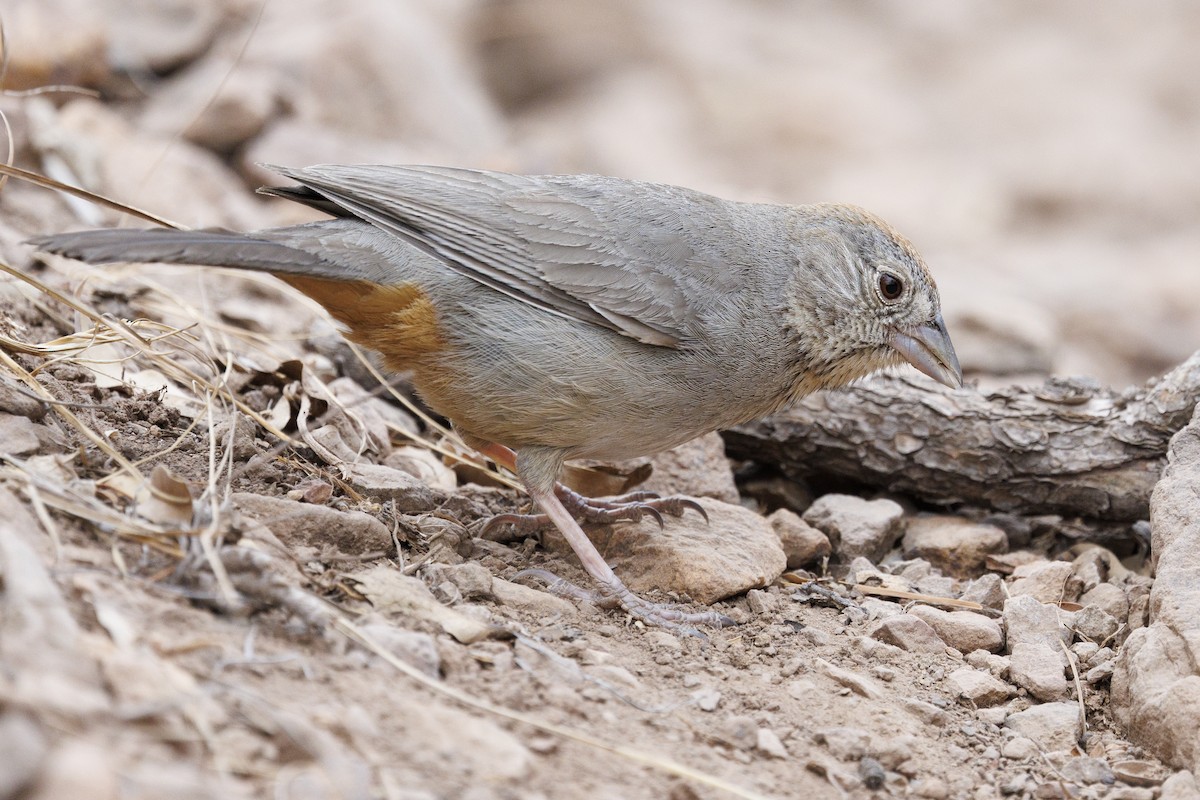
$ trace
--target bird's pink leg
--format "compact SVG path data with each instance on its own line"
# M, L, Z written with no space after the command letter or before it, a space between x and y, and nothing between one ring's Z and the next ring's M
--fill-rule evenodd
M541 570L531 570L524 574L550 579L551 588L575 596L586 596L603 606L619 606L632 616L649 624L691 634L700 635L690 626L697 625L723 627L735 624L731 619L717 612L690 613L647 601L633 593L616 575L553 491L538 490L527 485L530 495L564 537L576 554L585 570L600 587L590 594Z

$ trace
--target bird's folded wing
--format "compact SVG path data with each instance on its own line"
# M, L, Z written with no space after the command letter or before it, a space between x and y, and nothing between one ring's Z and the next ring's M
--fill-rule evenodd
M434 255L443 263L502 293L560 315L599 325L646 343L674 348L687 339L699 299L690 296L730 277L714 275L725 268L696 243L709 222L696 217L697 207L720 209L722 201L684 189L591 176L520 176L494 172L434 167L347 166L328 165L297 169L271 167L348 212ZM281 195L306 202L296 191L282 190Z

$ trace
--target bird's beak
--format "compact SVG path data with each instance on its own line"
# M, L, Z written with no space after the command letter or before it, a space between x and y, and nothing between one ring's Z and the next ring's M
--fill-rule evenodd
M889 343L908 362L922 373L951 388L960 388L963 384L962 372L953 346L940 313L931 322L908 329L893 332Z

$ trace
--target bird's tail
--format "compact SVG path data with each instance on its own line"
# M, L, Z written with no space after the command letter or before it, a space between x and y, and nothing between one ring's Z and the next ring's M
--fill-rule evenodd
M314 254L277 242L244 234L218 229L190 230L153 229L99 229L44 236L31 239L29 243L43 251L94 264L121 262L150 262L228 267L282 274L315 275L336 273L338 268Z

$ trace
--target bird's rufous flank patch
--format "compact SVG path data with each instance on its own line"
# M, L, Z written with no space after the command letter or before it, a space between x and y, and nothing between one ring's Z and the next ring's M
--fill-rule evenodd
M279 274L279 278L318 302L339 322L348 327L347 338L380 353L390 368L398 370L412 368L414 362L442 348L445 343L438 327L436 311L427 294L413 284L384 285L365 281L347 281Z

